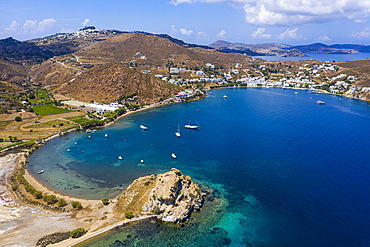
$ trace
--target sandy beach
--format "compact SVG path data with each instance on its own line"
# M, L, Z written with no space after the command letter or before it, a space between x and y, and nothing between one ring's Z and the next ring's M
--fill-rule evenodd
M20 200L10 189L8 178L14 171L19 163L24 159L23 153L10 154L0 158L0 231L0 246L35 246L37 241L44 236L57 232L69 231L81 227L89 230L86 234L79 238L67 240L50 246L71 246L103 233L117 226L130 222L153 217L153 215L135 217L129 220L125 219L116 218L113 209L116 199L112 199L110 205L104 206L100 200L90 200L66 196L51 190L40 183L26 171L24 176L30 184L36 189L42 191L43 194L52 194L64 199L69 203L72 201L78 201L82 203L83 209L64 213L47 210L33 206L28 205Z

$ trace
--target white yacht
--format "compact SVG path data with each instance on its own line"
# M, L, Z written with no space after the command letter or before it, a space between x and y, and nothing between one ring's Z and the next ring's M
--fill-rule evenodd
M180 125L178 123L178 128L176 133L175 131L175 135L179 138L181 137L180 129Z
M199 123L195 120L195 123L196 121L197 125L192 125L191 126L190 121L189 119L189 124L185 125L185 128L190 129L196 129L200 128L200 127Z

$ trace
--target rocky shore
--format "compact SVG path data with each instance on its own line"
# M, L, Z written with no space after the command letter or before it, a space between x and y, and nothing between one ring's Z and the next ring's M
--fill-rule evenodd
M33 203L30 203L31 195L25 201L23 197L28 195L20 185L18 193L14 193L8 177L20 167L24 157L23 152L0 157L0 207L0 246L35 246L38 241L47 235L51 235L58 232L67 232L80 227L89 231L79 239L70 239L47 246L72 246L77 243L103 233L117 226L133 221L154 217L166 222L180 223L189 219L192 211L201 209L207 192L202 192L199 186L189 176L185 176L178 170L174 168L170 171L162 174L141 177L137 179L117 197L109 200L108 205L104 205L101 200L91 200L75 198L60 194L45 187L34 178L26 171L24 178L36 189L47 195L53 194L67 202L64 212L47 210L53 207L40 207L42 199L34 199ZM71 201L80 201L84 207L79 210L70 208ZM42 245L46 246L45 241L41 241Z

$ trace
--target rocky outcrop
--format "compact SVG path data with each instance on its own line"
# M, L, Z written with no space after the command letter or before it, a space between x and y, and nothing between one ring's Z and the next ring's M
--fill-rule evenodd
M145 212L156 213L161 220L167 222L179 223L188 219L191 212L195 210L199 210L203 204L205 194L201 192L199 185L192 181L191 177L183 175L178 169L173 168L168 172L157 176L155 180L155 187L150 191L148 200L142 208Z

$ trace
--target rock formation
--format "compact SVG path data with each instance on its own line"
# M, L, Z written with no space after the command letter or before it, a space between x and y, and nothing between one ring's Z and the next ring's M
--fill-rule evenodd
M169 172L157 175L155 182L155 187L150 191L148 200L142 208L146 212L154 213L158 214L158 218L163 221L177 223L182 222L188 219L191 212L195 210L199 210L203 204L205 194L201 192L199 185L192 181L191 177L183 175L178 169L172 168Z

